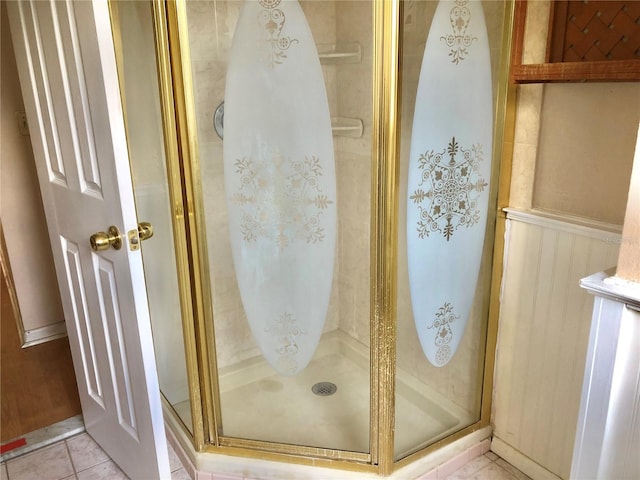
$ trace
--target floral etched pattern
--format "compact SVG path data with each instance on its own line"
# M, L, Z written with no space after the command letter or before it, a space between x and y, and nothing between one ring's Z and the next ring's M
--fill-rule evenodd
M456 0L454 5L450 12L450 21L453 32L439 38L451 49L449 53L452 63L459 64L468 54L468 49L477 37L470 35L467 31L471 18L471 12L467 5L469 0Z
M283 373L295 373L299 367L296 358L299 348L297 343L299 335L305 335L307 332L298 327L297 323L291 314L286 312L281 316L273 321L269 327L265 328L265 332L272 335L276 344L276 352L278 356L278 365Z
M451 359L451 349L449 344L453 338L453 333L450 325L461 317L453 312L453 307L450 303L446 302L443 306L439 308L435 315L435 319L431 324L427 326L427 329L436 329L436 334L434 342L438 349L436 353L435 363L439 366L445 365Z
M285 13L278 6L282 0L259 0L259 5L264 8L259 13L257 19L258 23L264 30L266 37L266 41L269 46L268 63L272 68L279 64L283 64L283 59L287 58L285 51L289 49L292 44L298 43L297 39L282 35L286 20Z
M251 243L260 238L272 239L282 251L295 240L303 241L309 244L323 241L325 237L324 229L321 225L321 215L334 201L322 192L320 182L323 172L319 158L315 156L307 157L302 161L292 161L277 153L269 160L257 161L246 157L235 161L236 172L240 177L240 190L231 197L231 201L242 207L241 224L241 231L244 241Z
M478 208L478 198L488 185L479 172L479 165L483 158L482 145L474 144L470 150L460 148L454 136L447 148L441 152L428 151L419 157L418 166L422 172L421 181L410 197L420 211L420 219L417 223L418 237L423 238L428 237L431 232L441 232L448 242L454 234L455 230L464 227L469 228L478 223L480 219L480 212ZM457 161L456 157L461 150L464 159ZM448 153L449 161L444 158Z

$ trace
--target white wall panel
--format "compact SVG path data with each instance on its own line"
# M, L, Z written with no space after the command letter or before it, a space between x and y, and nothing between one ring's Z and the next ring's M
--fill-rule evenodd
M579 280L592 272L615 267L620 241L619 230L614 226L539 213L509 211L500 321L495 375L493 417L494 435L513 449L545 469L562 478L568 478L577 421L593 299L579 287Z
M599 479L633 480L640 478L640 461L637 456L640 449L640 283L627 281L604 272L599 272L581 280L581 286L595 297L581 401L571 472L571 478L588 480Z

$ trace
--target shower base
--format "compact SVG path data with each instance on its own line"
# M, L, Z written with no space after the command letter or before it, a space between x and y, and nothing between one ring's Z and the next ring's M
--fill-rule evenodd
M224 436L298 445L362 452L369 452L369 436L370 384L368 348L340 331L333 331L323 336L312 361L302 372L293 377L283 377L275 373L260 355L220 370L220 380L223 432ZM449 435L471 424L474 420L473 416L405 372L397 371L395 457L399 458ZM334 394L320 396L312 393L312 387L319 382L329 382L338 386ZM190 417L188 401L174 406L184 421Z

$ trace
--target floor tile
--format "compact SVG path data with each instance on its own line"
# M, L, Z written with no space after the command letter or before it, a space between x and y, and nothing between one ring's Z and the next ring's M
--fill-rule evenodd
M73 437L0 464L0 480L128 480L128 478L87 433L83 433ZM528 476L493 453L488 452L463 465L456 471L445 477L448 480L531 480ZM169 445L169 457L173 480L191 480L187 469L183 467L173 448ZM202 478L219 478L215 475L206 474ZM439 474L436 478L442 478Z
M466 477L469 480L513 480L516 478L494 462L493 462L488 465L470 476Z
M494 453L490 451L486 453L485 452L485 456L491 460L492 461L494 461L501 457L499 457Z
M499 465L507 471L517 479L520 480L531 480L530 477L525 474L512 465L508 463L502 458L498 458L495 463Z
M8 476L12 480L59 480L68 477L74 473L71 461L65 444L62 442L53 445L10 460L7 463Z
M187 472L184 468L179 468L178 470L172 471L171 476L171 480L191 480L191 478Z
M484 468L488 465L492 463L490 459L484 456L480 456L469 462L461 468L454 472L449 477L448 475L447 480L459 480L468 478L480 470Z
M128 478L113 461L109 460L108 461L101 463L83 471L77 473L78 480L129 480Z
M81 434L66 440L67 445L70 453L71 459L77 473L104 462L111 459L101 448L87 433Z

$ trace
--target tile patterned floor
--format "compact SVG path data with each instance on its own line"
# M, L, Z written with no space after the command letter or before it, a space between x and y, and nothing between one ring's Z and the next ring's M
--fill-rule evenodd
M9 460L0 465L0 480L128 480L128 478L95 442L85 432L46 447ZM490 451L466 464L447 478L447 480L531 480L527 476ZM169 447L172 480L190 480L190 477L171 448Z
M446 480L532 480L528 476L523 473L492 452L487 453L474 459L446 478Z
M0 480L128 480L128 478L87 433L82 433L43 448L9 460L0 466ZM190 480L189 476L183 467L178 458L170 447L169 452L172 480Z

